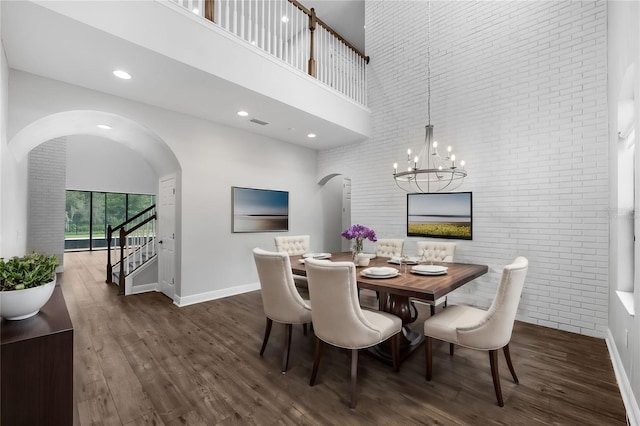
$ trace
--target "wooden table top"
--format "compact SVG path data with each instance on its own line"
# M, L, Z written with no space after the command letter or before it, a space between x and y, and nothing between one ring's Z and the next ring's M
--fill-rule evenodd
M50 335L74 329L68 313L60 285L56 285L52 295L48 302L41 308L39 313L28 319L10 321L3 318L0 322L0 345L5 345L21 341Z
M383 266L392 267L400 270L400 265L388 263L389 258L383 257L372 258L368 267L356 267L356 279L360 288L417 298L429 301L434 301L478 277L488 272L488 266L484 265L456 263L441 263L448 267L447 274L435 276L418 275L410 272L402 273L393 278L379 279L362 276L360 272L369 267ZM301 256L290 256L293 274L306 276L305 264L300 262ZM332 253L331 261L352 261L352 254L348 253ZM408 265L407 272L412 267Z

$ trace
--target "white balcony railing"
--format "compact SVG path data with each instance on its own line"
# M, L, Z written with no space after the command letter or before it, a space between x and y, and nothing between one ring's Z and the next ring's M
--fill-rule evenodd
M293 67L314 77L357 102L367 106L366 88L366 65L369 59L317 17L314 9L309 10L294 0L171 0L176 3L209 20L255 46L286 62Z

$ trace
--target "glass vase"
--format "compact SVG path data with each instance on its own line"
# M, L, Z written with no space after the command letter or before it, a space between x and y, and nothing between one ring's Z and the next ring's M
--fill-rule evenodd
M363 240L361 239L355 239L354 244L352 250L353 260L354 264L358 265L358 255L363 252Z

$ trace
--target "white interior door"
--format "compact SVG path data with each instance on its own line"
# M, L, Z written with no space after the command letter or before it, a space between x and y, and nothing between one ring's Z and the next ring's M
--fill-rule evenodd
M170 177L160 181L158 218L159 226L159 238L158 242L159 258L159 277L160 291L173 300L175 292L175 185L175 177Z

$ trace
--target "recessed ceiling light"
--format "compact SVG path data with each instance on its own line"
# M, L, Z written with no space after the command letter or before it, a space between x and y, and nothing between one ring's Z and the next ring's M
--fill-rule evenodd
M249 115L249 113L245 111L241 110L242 111L238 111L237 114L239 116L245 117Z
M306 136L309 138L315 138L316 136L316 134L312 133L310 133Z
M112 129L112 127L108 125L104 124L98 124L97 127L104 130L108 130Z
M288 23L289 21L288 15L287 17L286 15L281 18L283 19L281 19L283 23Z
M195 14L199 14L199 9L197 8L195 8L191 11Z
M113 73L116 77L127 80L130 79L131 79L131 75L125 71L123 70L114 70Z

